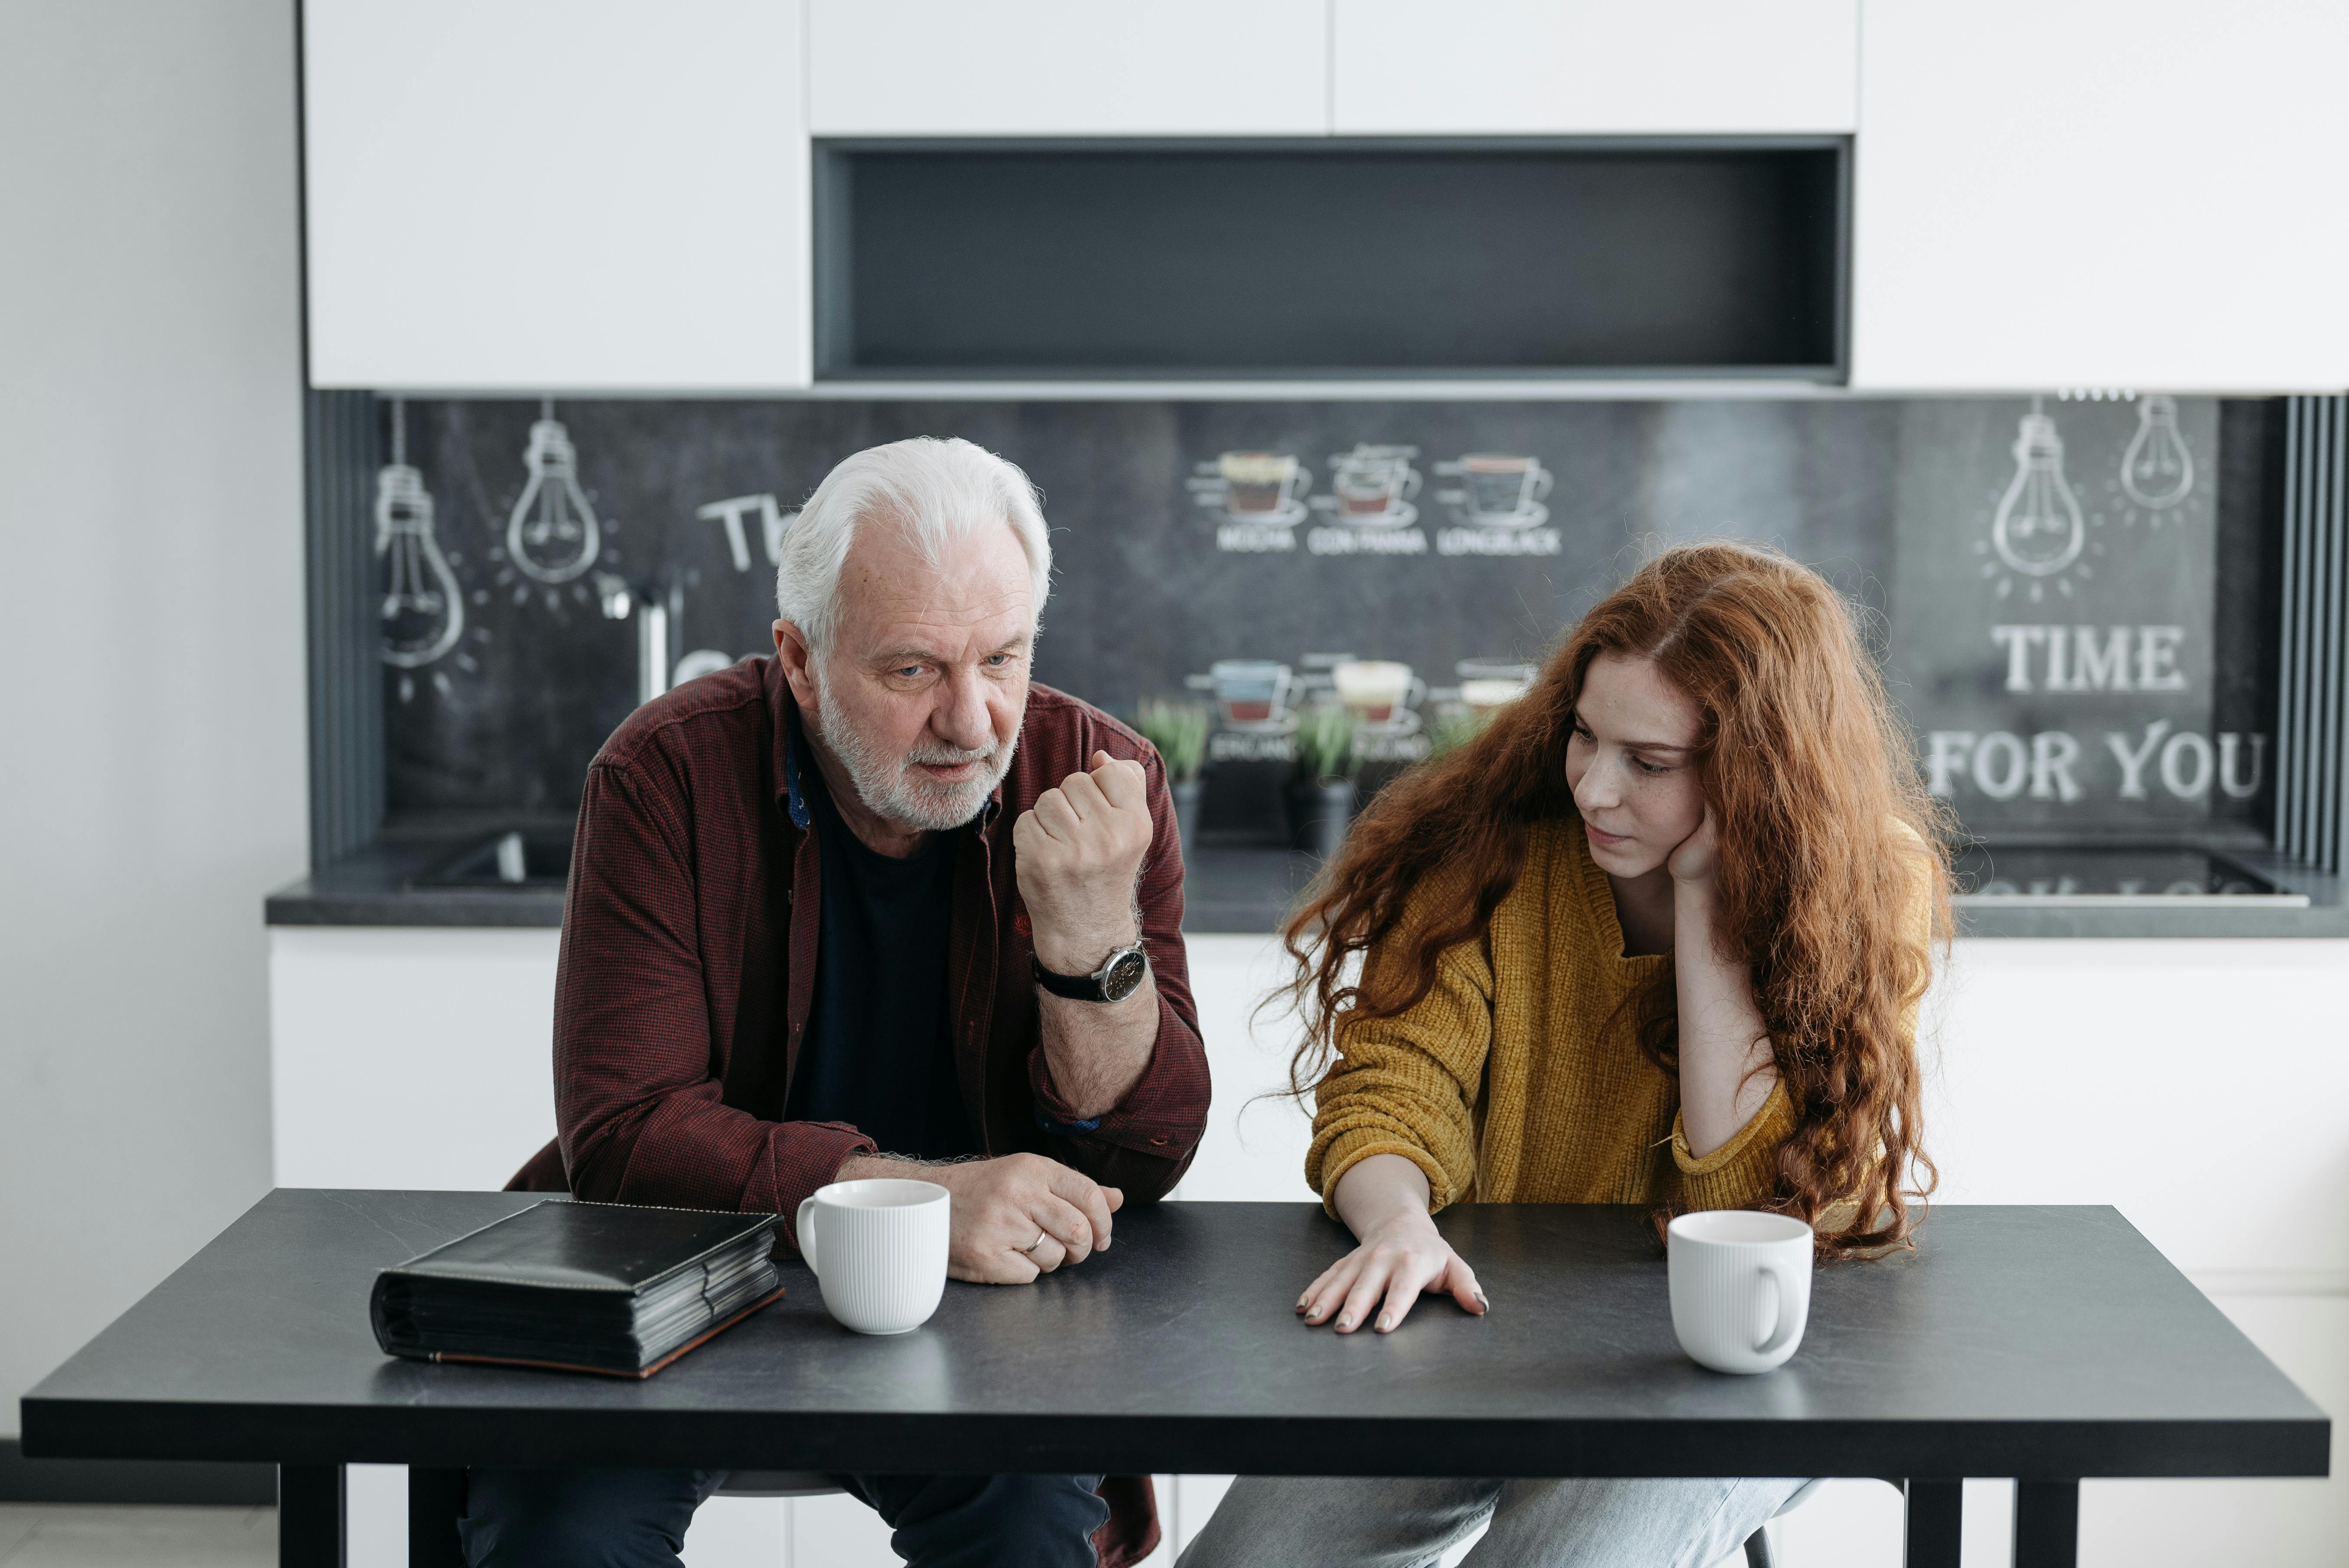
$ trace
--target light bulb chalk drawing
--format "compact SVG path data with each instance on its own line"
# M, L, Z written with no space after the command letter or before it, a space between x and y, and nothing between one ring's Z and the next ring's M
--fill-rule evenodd
M2033 603L2041 602L2050 581L2067 598L2073 592L2070 577L2092 577L2093 570L2082 558L2089 550L2087 521L2063 469L2064 445L2053 419L2043 412L2042 399L2033 397L2032 411L2023 417L2012 448L2016 469L1995 507L1989 542L1978 548L1996 555L1982 568L1983 576L1997 579L1999 596L2007 597L2020 582Z
M409 673L437 662L457 646L466 626L465 600L451 563L436 539L433 501L418 469L406 462L404 403L395 399L393 412L393 461L378 471L374 553L388 563L388 580L380 608L383 662L404 672L399 685L402 700L412 698L415 685ZM434 684L446 693L447 678L436 671Z
M553 401L542 401L542 418L533 424L524 459L530 477L510 514L505 541L506 554L519 571L540 583L557 585L576 579L595 564L602 552L602 529L590 500L578 483L576 452L564 427L553 418Z
M2129 500L2156 514L2180 505L2191 492L2196 476L2191 452L2178 427L2178 411L2174 396L2150 393L2138 405L2139 426L2125 451L2120 465L2120 486Z

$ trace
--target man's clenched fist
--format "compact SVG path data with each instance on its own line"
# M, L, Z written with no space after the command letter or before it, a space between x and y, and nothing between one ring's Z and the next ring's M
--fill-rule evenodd
M1088 974L1098 968L1112 950L1139 940L1133 912L1134 885L1154 833L1143 765L1095 751L1089 772L1075 773L1044 794L1016 821L1013 832L1017 883L1030 916L1036 954L1047 967L1062 974Z

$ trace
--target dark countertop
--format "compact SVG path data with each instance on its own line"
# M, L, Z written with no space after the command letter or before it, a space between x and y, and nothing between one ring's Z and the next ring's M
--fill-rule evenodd
M375 842L267 895L265 923L281 926L560 927L564 899L560 888L416 888L407 882L457 851L506 828L568 831L564 820L500 819L491 821L388 830ZM1267 844L1220 841L1211 834L1187 864L1185 931L1195 934L1265 933L1276 930L1292 898L1309 882L1317 864L1312 857Z
M377 841L267 896L265 923L281 926L560 927L564 895L558 888L411 888L407 880L460 849L507 827L568 833L567 819L504 818L388 829ZM2349 938L2349 880L2315 872L2270 852L2229 846L2223 852L2288 892L2307 894L2308 907L2200 902L2100 908L2017 903L1959 910L1960 935L1976 938ZM1312 857L1236 835L1209 832L1190 859L1186 875L1185 931L1194 934L1265 934L1274 932L1318 865Z
M1021 1289L951 1284L929 1323L903 1336L865 1339L833 1325L806 1269L785 1264L786 1296L647 1381L388 1359L376 1347L365 1304L376 1272L535 1202L528 1194L279 1190L266 1197L22 1398L27 1454L454 1465L484 1462L928 1471L996 1453L1025 1470L1568 1475L1998 1476L2064 1483L2085 1476L2323 1475L2328 1418L2112 1208L1936 1206L1909 1254L1818 1269L1802 1346L1782 1369L1746 1378L1702 1371L1674 1344L1663 1261L1640 1208L1454 1204L1436 1223L1477 1269L1494 1310L1479 1319L1431 1296L1391 1336L1308 1330L1291 1311L1298 1288L1352 1243L1312 1203L1149 1203L1119 1214L1113 1249Z

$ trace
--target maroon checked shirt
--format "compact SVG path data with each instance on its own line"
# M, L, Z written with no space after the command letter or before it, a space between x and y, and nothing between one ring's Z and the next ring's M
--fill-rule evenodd
M800 1202L874 1141L850 1126L782 1119L816 983L820 854L796 779L812 762L789 744L793 701L775 659L760 657L689 683L636 710L591 763L576 830L557 976L554 1051L558 1139L513 1183L600 1201L781 1212L788 1229ZM976 822L956 831L946 1000L962 1099L976 1140L988 1156L1042 1152L1122 1191L1128 1202L1157 1200L1183 1175L1205 1128L1210 1085L1180 934L1184 867L1162 761L1149 743L1092 706L1042 685L1031 686L1012 767ZM1095 749L1143 764L1155 831L1136 889L1143 940L1159 1000L1158 1037L1146 1073L1114 1110L1082 1121L1054 1088L1041 1046L1028 923L1014 878L1013 823L1045 791L1087 766Z

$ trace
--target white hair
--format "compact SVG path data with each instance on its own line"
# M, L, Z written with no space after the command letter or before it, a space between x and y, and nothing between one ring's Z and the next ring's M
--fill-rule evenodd
M826 476L783 534L778 553L776 596L780 616L798 627L815 654L828 653L838 623L840 579L856 531L869 519L897 526L934 568L942 564L947 544L999 524L1010 527L1029 562L1033 611L1039 619L1049 592L1050 549L1038 491L1019 467L965 439L920 437L869 448L844 459Z

